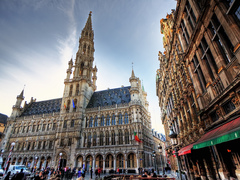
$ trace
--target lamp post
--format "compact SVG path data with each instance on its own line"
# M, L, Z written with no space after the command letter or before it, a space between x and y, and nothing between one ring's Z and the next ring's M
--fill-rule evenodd
M1 158L3 156L4 150L5 149L1 149Z
M162 172L162 175L164 175L164 170L162 158L162 147L159 143L158 148L160 155L160 160Z
M4 172L6 173L7 165L8 167L9 160L11 156L12 151L15 145L15 142L12 142L11 145L11 147L8 158L5 164L5 168Z
M180 180L182 180L181 172L180 161L179 163L178 153L177 146L176 148L177 142L177 135L174 131L172 127L171 127L169 135L170 139L171 137L171 142L174 147L175 145L174 151L176 152L174 153L177 159L178 171L180 176Z
M156 161L155 163L156 156L156 152L154 151L153 150L152 154L154 166L154 167L156 171Z
M62 155L62 153L58 154L60 155L58 166L58 171L60 167L60 165Z
M37 167L36 166L38 157L36 156L35 158L34 167L33 167L36 172Z

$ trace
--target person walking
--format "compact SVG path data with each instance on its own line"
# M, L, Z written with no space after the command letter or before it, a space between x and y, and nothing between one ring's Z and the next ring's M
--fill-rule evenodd
M91 176L90 176L92 180L92 176L93 171L91 166L90 170L90 174Z
M4 179L5 180L9 180L11 172L12 171L9 171Z

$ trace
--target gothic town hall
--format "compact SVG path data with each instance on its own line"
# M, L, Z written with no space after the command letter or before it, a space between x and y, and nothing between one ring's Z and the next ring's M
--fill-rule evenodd
M148 108L147 94L142 87L141 82L135 75L133 70L129 72L130 78L129 77L130 86L113 89L109 89L102 91L96 91L97 67L93 67L94 55L94 33L92 27L91 12L84 27L82 30L75 62L71 59L68 63L66 79L64 79L64 90L62 98L43 101L38 101L32 98L30 102L25 104L21 107L22 102L24 99L24 90L18 95L16 103L13 107L11 116L8 118L7 127L5 130L5 137L2 141L2 147L5 151L3 154L3 161L7 160L12 141L15 145L10 160L10 164L23 164L31 168L35 166L38 168L53 167L57 168L60 157L60 153L62 153L60 166L79 167L92 168L94 169L100 167L107 172L118 169L126 169L130 172L136 170L140 167L149 167L152 163L153 138L151 132L151 124L150 115ZM135 141L134 136L135 131L142 143Z

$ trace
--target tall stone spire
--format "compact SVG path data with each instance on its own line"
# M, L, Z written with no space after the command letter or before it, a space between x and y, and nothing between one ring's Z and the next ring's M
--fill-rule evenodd
M67 76L64 82L65 83L65 87L62 102L61 113L70 112L82 112L82 109L86 108L87 104L89 101L93 93L96 89L97 72L97 68L93 67L94 55L94 33L92 27L92 22L91 18L92 14L90 11L86 24L81 33L81 37L79 39L79 45L75 60L74 65L72 59L68 62ZM71 73L73 68L73 74Z
M83 30L84 31L92 30L92 20L91 19L92 11L90 11L87 21Z

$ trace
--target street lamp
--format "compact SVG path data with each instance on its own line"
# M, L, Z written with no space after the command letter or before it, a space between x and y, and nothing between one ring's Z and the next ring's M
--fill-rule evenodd
M171 137L171 142L174 147L175 145L174 151L176 152L174 153L177 159L178 171L180 176L180 180L182 180L181 169L178 155L178 151L176 145L178 144L177 141L177 135L174 131L172 127L171 127L169 135L170 139Z
M4 153L4 149L1 149L1 158L3 154Z
M37 167L36 166L38 157L36 156L35 158L34 167L33 167L36 172Z
M154 150L152 153L153 161L154 165L155 164L155 167L154 167L156 171L156 162L155 162L156 156L156 152Z
M15 145L15 142L12 142L11 145L11 147L8 158L5 164L5 168L4 172L6 173L6 170L11 156L12 151Z
M158 148L160 155L160 161L162 169L162 175L164 175L164 169L162 159L162 150L163 152L162 147L159 143Z
M61 159L62 153L58 154L60 155L58 167L58 171L59 170Z

